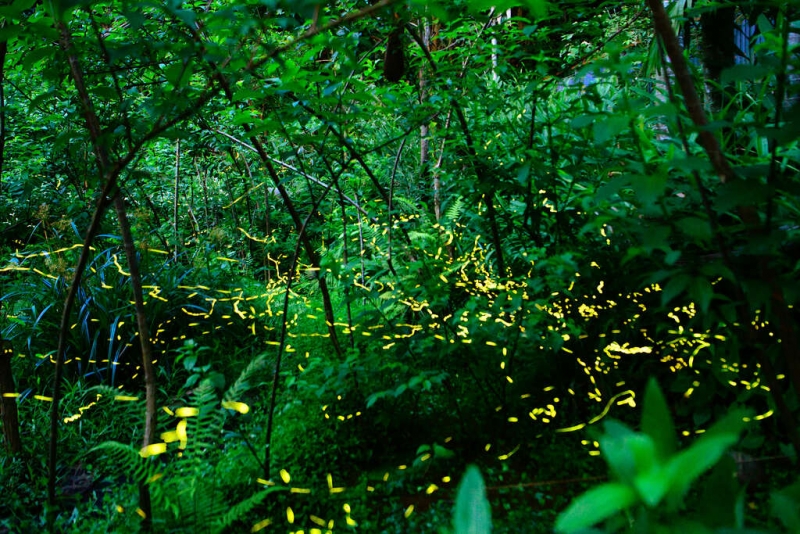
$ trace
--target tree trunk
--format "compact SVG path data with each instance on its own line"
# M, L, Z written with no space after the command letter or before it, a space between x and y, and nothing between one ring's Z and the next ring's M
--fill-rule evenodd
M123 196L119 192L114 199L115 209L117 214L129 268L130 278L133 294L138 333L142 355L142 365L145 382L146 400L145 424L142 448L146 447L155 442L157 419L155 376L152 361L152 349L143 298L142 282L137 259L135 245L126 212ZM140 496L139 506L145 515L143 521L143 526L146 531L152 527L152 511L151 507L149 489L146 482L140 482L139 490ZM176 166L176 184L177 182L177 164Z
M425 120L420 127L420 175L423 181L427 180L429 172L429 123ZM420 104L423 104L427 98L427 68L423 65L418 69L419 89L419 96ZM421 38L426 47L430 48L431 32L431 27L430 23L426 18L420 21L422 26ZM434 207L437 214L436 220L439 221L437 201L437 191L434 187Z
M180 174L180 139L176 141L175 162L174 185L173 219L174 244L173 255L173 259L177 261L179 250L180 237L179 234L179 196Z
M3 40L0 44L0 192L2 192L2 179L4 163L4 151L6 136L6 123L5 100L5 93L4 89L5 85L4 75L5 71L5 60L7 52L7 42ZM4 23L0 27L5 27Z
M14 455L22 452L22 446L19 431L19 425L16 400L14 383L11 366L11 362L13 355L13 351L7 343L0 338L0 414L2 414L2 422L6 448L10 454Z

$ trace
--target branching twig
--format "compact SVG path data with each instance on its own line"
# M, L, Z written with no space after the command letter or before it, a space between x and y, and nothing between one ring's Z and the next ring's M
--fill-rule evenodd
M326 188L330 187L330 185L309 174L304 172L293 166L276 158L266 155L267 159L279 166L296 173L317 184ZM255 147L221 130L216 129L210 130L223 136L245 148L257 153L259 152ZM357 202L346 195L341 194L342 198L355 207L361 213L371 221L377 223L377 219L373 217L360 206Z

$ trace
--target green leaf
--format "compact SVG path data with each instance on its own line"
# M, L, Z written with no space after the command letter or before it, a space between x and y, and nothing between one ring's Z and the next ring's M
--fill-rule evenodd
M171 64L164 69L165 76L169 84L178 89L187 84L191 77L192 71L192 61L186 64L182 62L176 62Z
M676 224L680 229L684 233L688 236L702 242L707 242L711 240L712 236L711 227L707 220L699 217L691 216L683 218L676 222Z
M653 468L646 472L637 475L634 480L634 485L638 493L639 498L648 506L652 508L657 506L669 489L671 480L667 470L659 468Z
M15 0L14 2L10 2L9 5L5 5L0 8L0 16L9 18L9 19L17 16L24 11L30 9L36 2L36 0Z
M368 398L366 404L366 408L368 408L372 407L375 403L382 395L376 394L371 394Z
M235 125L239 125L249 123L253 123L254 119L249 110L244 110L237 113L232 119L232 123Z
M585 115L580 115L574 118L570 121L570 127L575 129L579 129L593 124L598 120L598 115L594 114L583 114Z
M706 278L700 277L694 277L691 282L688 289L689 295L699 306L700 309L704 314L708 312L709 306L714 294L713 286L711 284Z
M530 162L526 162L518 167L516 179L519 184L523 186L527 184L530 174L531 169Z
M547 17L549 13L550 9L550 4L545 0L527 0L525 3L528 7L531 13L535 19L543 19Z
M173 15L183 22L189 27L196 30L196 15L194 11L187 9L174 9L176 10L171 10Z
M770 503L772 516L779 518L789 532L800 532L800 480L790 486L772 494Z
M598 117L593 124L593 128L595 144L602 144L614 138L621 133L629 128L629 121L626 116L616 115L611 115L604 117Z
M570 505L556 520L555 527L556 532L570 533L587 528L608 518L631 506L637 502L637 495L630 486L620 483L607 483L590 490L575 499Z
M599 438L600 448L602 453L612 472L623 481L631 483L636 474L636 462L629 448L629 442L636 439L636 434L625 425L613 420L609 420L604 423L605 433Z
M746 412L737 410L730 413L717 423L689 448L676 455L669 463L668 468L671 472L672 484L669 494L670 508L674 509L678 507L691 484L701 475L718 462L727 449L736 443L745 425L744 419Z
M740 501L741 489L734 475L736 471L736 465L731 455L725 455L716 465L703 483L698 509L703 511L702 518L707 525L713 527L730 527L736 525L736 514L738 501Z
M459 486L454 512L453 525L455 534L489 534L492 529L490 509L483 480L479 470L474 466L469 466Z
M630 175L620 175L613 178L599 188L594 196L595 202L601 202L608 199L613 195L618 194L621 189L630 187L632 178Z
M691 277L685 274L679 274L671 278L662 291L662 296L661 300L662 306L666 306L671 301L683 292L691 281Z
M32 70L39 63L46 58L48 58L47 64L52 63L52 57L55 53L55 47L40 47L25 53L24 58L21 63L23 70Z
M680 259L681 255L681 250L668 250L665 255L664 262L667 265L673 265Z
M236 103L237 102L252 100L259 100L265 97L261 91L257 91L247 87L242 87L237 89L232 98L232 102Z
M647 386L645 394L642 417L642 431L652 439L656 448L658 458L662 463L672 456L677 449L677 437L672 418L664 396L655 379L651 378Z
M635 179L632 183L637 199L646 207L653 206L656 204L657 200L664 196L668 178L667 173L655 172L653 174L640 176Z
M767 34L771 32L775 27L773 22L769 20L769 18L763 13L758 16L756 20L756 24L761 34Z
M199 357L196 354L190 355L183 359L183 363L184 367L187 371L191 371L195 366L198 358Z
M518 7L521 3L517 0L471 0L468 4L471 11L476 12L483 12L492 9L497 13L513 8ZM547 18L549 10L549 3L545 0L526 0L524 3L530 11L532 16L537 19Z
M449 459L455 457L455 453L452 451L434 442L433 447L433 453L436 458L445 459Z
M717 210L721 212L728 211L736 207L750 205L755 205L760 203L766 201L773 192L773 189L767 185L754 181L736 179L720 186L717 191L717 196L714 203Z
M765 65L751 64L741 64L732 66L723 70L720 76L720 83L723 84L740 81L755 81L770 74L771 69Z

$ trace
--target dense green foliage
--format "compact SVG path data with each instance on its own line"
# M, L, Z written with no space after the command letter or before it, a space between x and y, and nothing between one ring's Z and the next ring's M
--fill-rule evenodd
M2 391L7 454L0 458L0 530L215 532L571 532L603 523L604 531L797 531L797 466L800 369L796 305L800 294L798 10L783 2L673 2L665 13L631 2L341 1L17 0L0 7L0 343L11 359L13 390ZM19 417L19 451L10 436L12 405Z

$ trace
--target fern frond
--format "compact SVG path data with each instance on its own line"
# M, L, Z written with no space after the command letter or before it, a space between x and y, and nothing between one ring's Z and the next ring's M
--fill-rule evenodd
M149 481L156 473L159 464L148 458L143 458L138 449L130 445L108 440L92 448L89 453L102 453L101 461L107 472L112 477L121 476L134 483L140 484Z
M244 394L252 387L251 380L266 366L266 361L267 353L262 353L254 358L242 372L234 383L225 393L223 397L224 401L239 401Z
M233 523L241 519L248 513L263 502L268 495L276 491L285 489L275 486L257 492L240 502L230 507L228 511L219 517L213 522L212 531L216 533L222 532L231 527Z
M198 461L209 453L218 443L222 427L221 414L219 407L219 402L214 385L210 379L204 379L192 393L192 406L198 410L197 415L187 419L187 431L190 448L190 457Z
M199 532L206 530L211 522L222 515L228 507L225 497L218 489L217 485L213 479L198 476L187 485L179 490L177 503L180 509L180 517L183 525L193 525L192 531Z
M459 196L450 202L443 215L442 222L443 226L450 228L455 224L462 215L464 207L464 202L463 198Z

